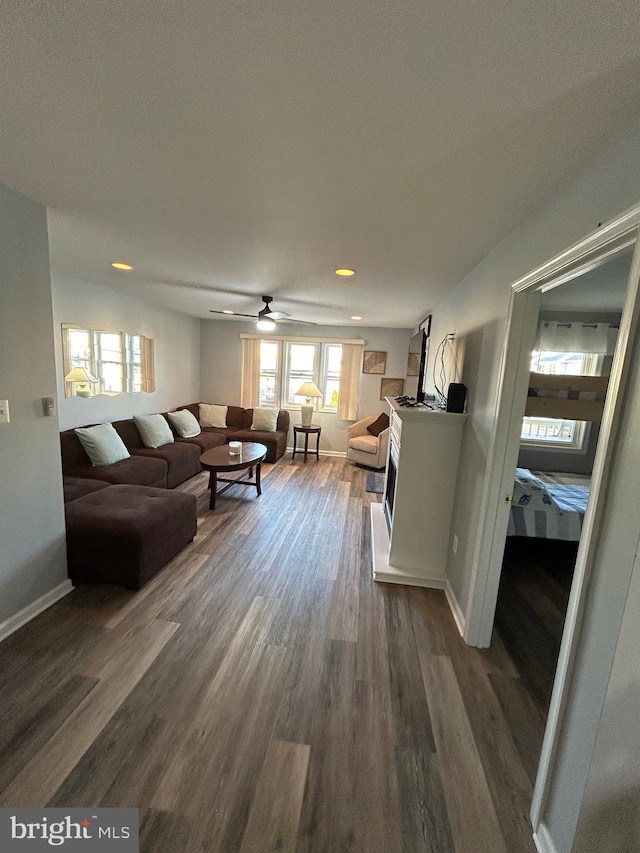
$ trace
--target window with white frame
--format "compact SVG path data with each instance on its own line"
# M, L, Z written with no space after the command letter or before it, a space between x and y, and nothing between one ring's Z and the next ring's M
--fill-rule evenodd
M155 390L155 375L153 361L153 341L141 335L132 335L122 332L110 332L99 330L82 329L63 323L62 331L64 375L68 375L74 367L82 367L95 376L97 381L91 384L93 393L119 394L124 392L135 393ZM74 382L65 382L65 396L74 396L76 392Z
M340 388L342 345L326 342L289 341L268 339L260 341L259 402L260 406L273 406L281 408L294 408L304 403L304 397L297 396L295 392L306 381L313 381L323 394L320 409L327 411L337 411Z
M588 433L586 422L567 419L559 419L540 417L525 417L523 419L520 443L531 446L570 450L584 450ZM599 354L571 352L541 351L533 351L530 368L532 372L556 375L602 375L603 356Z

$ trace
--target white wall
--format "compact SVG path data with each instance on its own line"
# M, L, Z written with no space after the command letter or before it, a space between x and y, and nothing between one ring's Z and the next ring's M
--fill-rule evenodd
M640 556L636 560L631 583L595 746L572 853L591 853L605 850L609 853L623 853L640 849L640 825L638 771L640 760L640 727L638 723L638 710L640 706L640 658L637 653L640 643Z
M469 387L468 420L465 426L453 522L460 543L457 556L450 552L447 574L464 612L467 606L474 546L478 535L479 507L486 474L487 453L494 419L500 358L504 342L511 283L640 200L640 129L636 128L601 153L588 170L559 191L558 196L499 245L451 293L434 307L432 358L436 343L449 331L455 330L460 340L462 380ZM584 625L584 638L594 637L590 655L581 654L576 665L561 734L561 752L553 771L551 796L543 815L558 853L570 853L590 764L602 702L617 635L613 615L619 605L628 565L618 565L619 581L614 590L611 584L593 590ZM634 493L631 470L621 467L614 486L617 494ZM638 531L635 516L623 511L620 517L628 535ZM634 657L628 655L619 663L630 672L636 665ZM637 433L626 437L638 455L640 440ZM616 744L624 747L622 731Z
M0 608L0 624L67 580L61 464L57 417L43 417L41 397L56 397L53 351L53 333L46 212L43 207L0 185L0 398L9 400L11 422L0 426Z
M241 370L241 348L240 333L255 333L255 323L230 320L202 320L201 325L201 401L240 406ZM404 378L406 374L408 349L412 330L397 329L321 326L313 327L279 323L277 333L288 336L355 339L365 339L365 348L387 352L386 377ZM334 414L317 412L314 416L314 422L322 425L321 450L346 452L346 432L349 422L339 421ZM380 399L380 375L361 374L359 417L380 413L385 410L385 404ZM291 409L292 423L299 421L299 410Z
M59 401L60 429L67 429L87 424L129 418L136 414L145 414L164 411L198 400L200 391L200 323L198 319L163 308L106 288L52 273L52 284L54 320L56 378ZM152 393L120 394L114 396L100 395L89 398L73 397L65 398L61 327L61 323L70 323L86 328L142 334L155 340L156 391Z

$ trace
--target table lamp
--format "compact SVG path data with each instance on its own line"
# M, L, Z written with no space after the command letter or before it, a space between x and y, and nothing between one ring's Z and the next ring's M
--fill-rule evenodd
M71 382L75 384L75 392L77 396L84 397L91 397L91 391L89 383L98 381L85 367L74 367L65 377L65 382Z
M301 425L307 427L311 426L314 407L311 402L311 398L318 398L322 397L322 393L312 381L308 381L303 383L301 387L295 392L295 396L301 396L305 397L305 404L301 404Z

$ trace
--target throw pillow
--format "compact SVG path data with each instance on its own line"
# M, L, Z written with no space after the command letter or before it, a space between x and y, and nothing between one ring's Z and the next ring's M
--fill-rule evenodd
M200 425L194 416L188 409L166 413L169 420L180 437L185 438L195 437L201 433Z
M133 417L134 422L140 434L143 444L148 448L157 448L174 442L174 437L170 427L166 420L162 414L150 414L152 415L136 416Z
M386 413L382 413L376 420L367 426L367 431L372 435L377 437L383 431L389 427L389 418Z
M226 421L227 417L228 406L199 403L199 418L201 427L220 428L225 428L227 425Z
M75 432L88 455L93 466L106 466L127 459L130 455L123 441L110 422L91 427L75 429Z
M279 413L279 409L267 408L258 408L253 409L253 415L251 427L252 430L268 431L271 432L276 431L277 421Z

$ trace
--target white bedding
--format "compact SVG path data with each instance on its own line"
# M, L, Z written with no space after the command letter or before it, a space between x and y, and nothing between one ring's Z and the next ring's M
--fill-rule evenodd
M507 535L575 541L579 540L589 495L590 476L534 471L522 468L517 468L509 524Z

